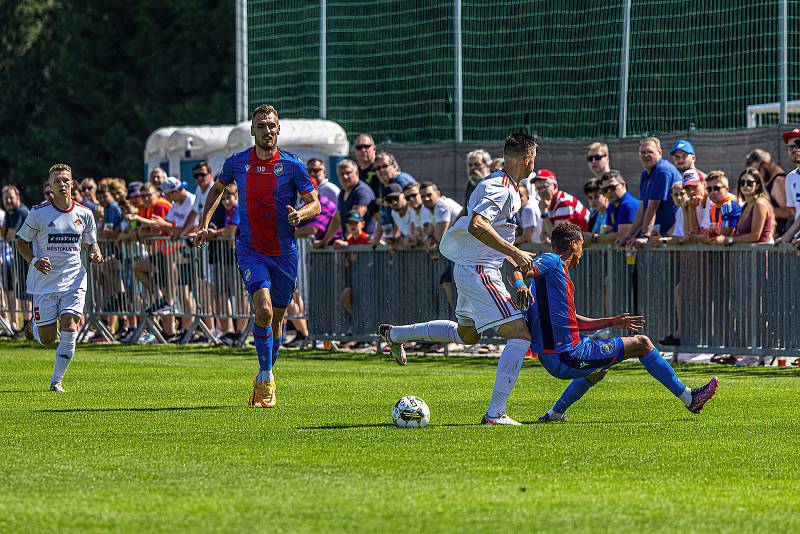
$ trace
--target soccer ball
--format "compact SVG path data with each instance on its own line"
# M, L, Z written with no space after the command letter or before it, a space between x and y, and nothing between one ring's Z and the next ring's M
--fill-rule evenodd
M414 396L404 396L395 403L392 410L392 417L397 427L402 428L421 428L426 426L430 419L430 411L428 405L422 400Z

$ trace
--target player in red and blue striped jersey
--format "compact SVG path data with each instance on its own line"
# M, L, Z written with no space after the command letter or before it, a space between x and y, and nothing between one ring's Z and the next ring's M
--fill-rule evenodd
M576 312L574 300L574 286L569 275L569 269L577 266L583 254L583 239L580 227L570 222L555 226L551 235L554 253L539 254L533 261L533 268L525 275L534 277L530 289L523 282L523 274L516 270L513 275L518 307L527 310L526 319L531 337L531 350L539 355L540 363L554 377L571 381L561 397L547 414L539 418L540 422L566 421L566 409L582 397L592 386L604 378L610 368L625 359L638 358L652 376L683 401L685 406L694 413L700 413L705 403L714 395L717 385L716 376L705 386L693 389L687 388L677 377L671 366L663 358L647 336L616 337L606 340L592 340L579 334L581 330L598 330L606 328L640 331L644 324L644 317L623 314L615 317L594 319L580 316Z
M320 212L318 196L305 165L296 155L280 150L277 144L280 128L278 113L271 105L260 105L252 113L251 133L255 139L255 146L228 157L207 198L200 226L195 237L196 247L206 242L208 225L226 186L235 183L238 189L239 224L236 235L236 253L238 268L252 299L255 318L253 332L259 363L259 372L254 379L253 392L247 405L271 408L275 406L275 382L272 370L281 340L280 331L285 311L295 292L298 268L298 256L294 229L300 222L312 218ZM299 194L305 203L301 210L294 209Z

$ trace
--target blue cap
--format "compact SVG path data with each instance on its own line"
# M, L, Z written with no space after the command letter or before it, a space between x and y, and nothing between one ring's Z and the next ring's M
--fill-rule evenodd
M670 153L672 155L678 150L683 151L688 154L695 155L695 151L692 144L688 140L678 139L674 144Z
M360 222L364 220L363 217L359 211L355 210L351 210L347 215L346 218L346 222Z

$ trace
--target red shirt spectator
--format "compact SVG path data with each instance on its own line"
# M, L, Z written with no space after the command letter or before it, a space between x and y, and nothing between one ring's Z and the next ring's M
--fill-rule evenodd
M534 181L535 186L541 200L543 215L553 226L565 222L572 222L580 227L582 231L588 231L589 211L576 197L558 189L557 176L552 170L542 169L535 174Z

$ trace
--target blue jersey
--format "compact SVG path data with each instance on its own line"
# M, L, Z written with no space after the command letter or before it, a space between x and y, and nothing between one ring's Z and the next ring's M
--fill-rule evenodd
M580 338L574 302L574 286L563 261L556 253L543 253L534 258L533 263L534 277L530 287L534 295L535 303L528 308L526 319L532 340L531 349L540 354L554 354L567 352L580 343Z
M280 256L296 254L297 247L294 235L294 227L289 224L287 206L295 206L298 194L310 193L314 188L306 167L296 155L278 149L271 160L262 160L257 156L255 148L251 147L227 158L217 179L224 185L235 182L238 188L238 199L239 223L237 231L236 246L237 251L253 251L266 256Z

